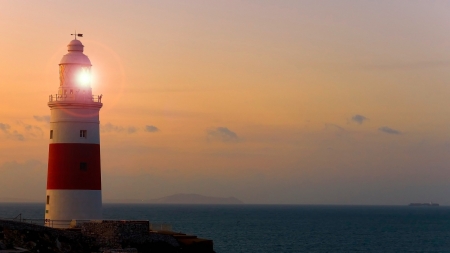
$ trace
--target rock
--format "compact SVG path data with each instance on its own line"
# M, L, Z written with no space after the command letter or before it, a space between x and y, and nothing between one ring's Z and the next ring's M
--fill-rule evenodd
M33 241L28 241L26 244L26 248L28 249L32 249L36 247L37 244Z
M104 253L138 253L137 249L135 248L126 248L124 249L109 249L102 252Z
M0 250L6 250L7 249L6 245L2 242L0 240Z

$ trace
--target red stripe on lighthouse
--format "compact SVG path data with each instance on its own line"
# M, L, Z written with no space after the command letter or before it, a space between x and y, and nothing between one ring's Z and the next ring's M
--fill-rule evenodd
M74 190L101 190L101 177L100 154L100 144L70 143L54 143L49 145L48 177L47 180L47 189Z

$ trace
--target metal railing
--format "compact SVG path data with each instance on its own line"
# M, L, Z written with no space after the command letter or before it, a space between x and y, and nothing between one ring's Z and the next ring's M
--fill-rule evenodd
M91 222L93 220L61 220L41 219L22 219L22 222L24 222L32 224L45 226L55 228L80 228L83 223L87 222Z
M61 220L41 219L31 219L23 218L22 214L21 213L16 216L17 217L11 218L0 218L1 219L6 220L17 221L30 224L37 225L45 226L55 228L73 228L80 227L81 224L85 222L90 222L93 220Z
M86 222L91 222L91 220L59 220L43 219L44 223L45 226L55 228L81 228L81 225ZM42 220L33 220L35 221L42 222Z
M23 218L21 213L16 216L17 217L11 218L0 218L0 219L7 220L17 221L30 224L37 225L45 226L55 228L80 228L83 223L88 222L94 222L97 220L62 220L40 219L29 219ZM135 223L149 223L149 231L172 231L172 225L167 223L152 223L148 221L132 220L124 220L124 222ZM98 222L107 221L105 222L112 221L119 221L117 220L98 220Z
M58 94L52 95L54 94L50 95L49 96L49 102L66 101L88 102L101 103L102 95L92 95L72 94Z

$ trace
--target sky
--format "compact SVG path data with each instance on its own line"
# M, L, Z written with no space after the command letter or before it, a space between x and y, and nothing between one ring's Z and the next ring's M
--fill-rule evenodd
M221 197L233 196L248 204L333 204L356 205L405 205L411 202L437 202L443 205L450 205L450 5L449 1L368 1L346 0L300 1L296 0L156 1L0 1L0 161L0 198L45 202L49 122L48 95L56 93L59 85L58 64L74 32L83 33L84 52L93 63L93 94L103 94L100 116L103 200L107 201L152 199L178 193L191 193Z

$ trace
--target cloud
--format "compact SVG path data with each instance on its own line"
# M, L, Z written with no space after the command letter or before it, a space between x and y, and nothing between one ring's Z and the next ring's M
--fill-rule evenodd
M47 115L41 116L34 115L33 117L36 121L41 122L45 122L49 123L50 121L50 116Z
M39 126L32 125L24 123L20 121L17 122L17 123L22 126L25 130L27 134L31 135L33 137L42 137L44 132L43 131Z
M136 128L132 126L127 128L127 132L131 134L137 132L137 128Z
M238 142L239 140L239 138L236 133L230 130L226 127L216 127L218 128L208 130L207 132L208 136L208 140L215 140L225 142Z
M24 136L15 130L11 131L10 129L11 127L7 124L0 123L0 130L7 135L8 138L10 138L21 141L24 141Z
M1 130L6 133L9 131L10 126L7 124L0 123L0 130Z
M398 135L402 133L399 131L386 126L382 127L381 126L378 130L385 133L390 134Z
M108 124L102 125L100 126L101 130L101 132L120 132L124 130L124 128L119 126L113 125L110 123L106 123Z
M325 126L325 130L334 130L340 132L347 132L344 128L338 125L330 123L325 123L324 126Z
M19 133L15 130L13 132L9 134L10 137L17 140L22 141L26 140L25 139L23 135Z
M145 130L147 132L156 132L160 130L155 126L151 125L146 125Z
M104 125L101 125L100 128L101 132L107 133L112 132L118 132L116 133L122 132L126 132L130 134L136 133L138 130L137 128L133 126L126 127L110 124L112 123L108 123Z
M350 119L353 121L359 124L365 123L363 122L369 119L368 118L362 115L357 114L355 115Z
M329 123L325 123L324 131L328 133L330 133L336 136L341 137L339 136L344 136L350 133L347 130L340 126L335 124Z

